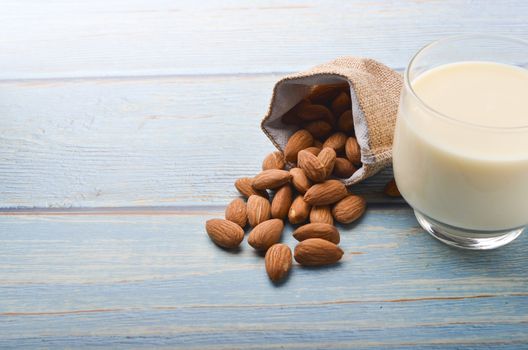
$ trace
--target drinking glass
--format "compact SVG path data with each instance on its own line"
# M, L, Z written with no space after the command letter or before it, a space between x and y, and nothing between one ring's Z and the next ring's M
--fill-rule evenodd
M404 82L396 125L393 152L393 163L395 179L402 196L411 206L420 225L433 236L443 242L456 247L479 250L496 248L510 242L520 235L528 223L528 44L522 40L492 35L464 35L439 40L424 47L413 56L404 74ZM520 75L515 82L525 89L509 91L510 86L501 86L476 74L472 90L461 92L469 97L457 106L434 106L417 89L418 78L436 68L461 63L458 69L468 69L484 64L487 68L489 63L506 65ZM457 113L457 108L466 111L493 111L502 119L513 115L522 116L510 124L493 123L479 115L487 113L475 112L475 117L469 121ZM470 95L481 86L490 86L498 89L497 93L481 98ZM442 74L431 74L428 79L442 79ZM514 98L520 93L527 98ZM457 74L464 71L453 70L451 74ZM501 104L496 97L502 95ZM463 87L451 85L451 89Z

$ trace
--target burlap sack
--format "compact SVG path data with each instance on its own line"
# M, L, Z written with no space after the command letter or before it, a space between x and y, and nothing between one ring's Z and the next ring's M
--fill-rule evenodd
M350 178L342 180L348 186L362 181L378 172L391 164L393 136L402 82L401 75L384 65L372 59L353 57L341 57L331 62L314 67L306 71L286 76L275 85L268 113L262 121L261 128L279 150L283 150L290 135L296 131L298 127L284 124L280 118L301 100L309 95L314 86L318 85L348 83L350 87L353 119L356 137L361 149L361 155L362 167L355 172Z

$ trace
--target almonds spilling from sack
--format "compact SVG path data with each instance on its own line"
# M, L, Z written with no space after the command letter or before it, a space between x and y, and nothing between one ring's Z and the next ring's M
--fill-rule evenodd
M291 135L283 152L279 151L272 152L263 160L261 172L252 178L246 177L235 181L235 188L248 200L246 204L242 198L234 199L226 208L225 219L212 219L207 221L206 230L212 241L222 248L231 249L238 247L244 236L244 227L248 224L253 228L248 237L248 244L258 251L265 252L265 268L270 279L276 282L286 277L292 266L292 252L288 246L280 242L286 218L292 225L300 225L293 231L293 237L300 242L295 247L293 256L297 263L304 266L319 266L337 263L345 253L338 245L342 239L333 221L346 224L356 221L365 213L366 203L363 197L349 193L341 181L334 178L349 178L361 165L361 150L355 138L349 87L345 85L314 86L310 94L282 117L284 123L298 126L299 130ZM385 191L388 196L397 196L396 184L390 182ZM271 201L268 190L272 190L274 194Z

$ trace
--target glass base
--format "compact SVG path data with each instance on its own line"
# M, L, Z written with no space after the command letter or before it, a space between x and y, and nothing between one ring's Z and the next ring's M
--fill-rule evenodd
M415 215L421 227L434 237L444 243L458 248L476 250L486 250L498 248L509 243L518 237L523 232L524 227L509 230L495 231L477 231L458 228L441 223L415 210L414 211Z

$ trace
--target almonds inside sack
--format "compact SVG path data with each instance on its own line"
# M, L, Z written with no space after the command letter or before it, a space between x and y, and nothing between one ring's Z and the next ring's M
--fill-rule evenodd
M349 86L344 84L314 86L308 95L282 117L283 123L298 128L290 137L283 151L275 151L267 155L262 162L262 171L253 177L246 177L235 180L235 187L244 198L236 198L227 206L224 219L211 219L206 222L206 231L213 242L226 249L233 249L240 245L244 237L244 229L248 223L251 229L247 239L249 245L256 250L265 254L265 270L272 281L277 282L286 277L292 266L292 251L286 244L280 243L286 220L295 227L292 234L298 242L294 249L293 257L300 266L320 266L338 263L345 252L338 246L342 237L333 222L349 224L364 215L366 203L363 197L351 194L339 179L350 178L361 166L361 151L355 136ZM390 196L398 196L395 183L389 183L384 192Z

